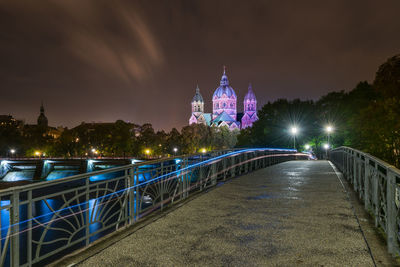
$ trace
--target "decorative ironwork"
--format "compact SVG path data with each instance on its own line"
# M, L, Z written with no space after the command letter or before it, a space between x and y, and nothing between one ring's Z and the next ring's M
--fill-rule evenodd
M359 192L360 199L364 200L365 208L368 211L374 216L376 226L381 228L387 236L388 249L390 253L398 256L400 253L400 220L399 216L400 212L400 170L366 153L347 147L341 147L330 151L330 158L335 165L343 172L347 180L352 183L356 192Z
M86 246L97 239L121 228L132 224L151 213L169 206L186 198L191 194L217 184L218 180L223 180L281 162L309 156L290 149L244 149L240 150L229 150L171 158L145 162L48 181L22 186L0 191L0 210L1 214L0 227L0 266L30 266L34 264L46 264L78 248Z

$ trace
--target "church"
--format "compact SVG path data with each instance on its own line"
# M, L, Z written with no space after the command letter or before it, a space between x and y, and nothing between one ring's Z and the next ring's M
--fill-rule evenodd
M257 101L251 85L249 85L248 90L243 102L244 108L244 113L237 113L237 97L233 88L229 85L229 81L226 72L225 68L221 78L220 85L215 91L212 98L213 113L204 113L204 101L198 86L197 86L195 95L191 101L192 114L189 120L189 124L197 123L198 124L202 124L219 127L226 126L231 130L240 129L251 127L254 122L258 120L257 113Z

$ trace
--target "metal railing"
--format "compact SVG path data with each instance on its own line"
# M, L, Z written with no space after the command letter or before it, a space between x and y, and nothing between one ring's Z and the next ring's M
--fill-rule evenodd
M151 161L82 174L74 176L16 187L0 191L0 210L1 214L0 227L0 250L1 254L0 265L13 266L31 266L35 264L46 264L77 249L88 245L99 238L119 229L133 224L150 213L161 210L168 206L185 199L190 195L216 185L218 180L224 180L281 162L309 156L290 149L243 149L241 150L227 150L204 154L191 155Z
M400 219L399 215L400 207L400 170L389 164L381 160L361 151L347 147L340 147L330 151L330 158L335 165L339 168L349 182L352 184L355 191L363 202L366 210L373 215L376 227L381 228L385 234L389 252L394 255L399 255L399 247L400 237L399 233Z

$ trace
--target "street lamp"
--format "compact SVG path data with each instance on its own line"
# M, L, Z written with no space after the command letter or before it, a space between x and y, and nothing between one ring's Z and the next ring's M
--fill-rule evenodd
M13 157L16 151L15 149L10 149L11 158L12 157Z
M328 137L328 147L329 149L330 141L330 135L333 131L334 130L333 126L329 125L327 125L325 129L326 132Z
M202 148L201 151L201 153L205 154L207 150L205 149L207 148Z
M326 158L328 158L328 150L330 146L329 143L325 143L324 145L323 143L323 148L325 149L326 153Z
M306 150L308 150L312 147L308 144L306 144L305 147Z
M296 136L298 132L298 128L296 126L292 126L294 127L291 127L290 132L293 136L293 148L296 149Z
M144 150L145 153L148 158L151 152L151 150L147 148L147 149Z
M178 148L174 147L173 149L175 156L178 150Z

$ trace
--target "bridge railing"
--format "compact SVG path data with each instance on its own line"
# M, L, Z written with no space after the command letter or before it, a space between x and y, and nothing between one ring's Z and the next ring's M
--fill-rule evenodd
M375 226L381 228L386 235L388 250L392 255L399 255L400 231L400 219L399 215L400 209L400 170L389 164L371 155L358 150L347 147L340 147L330 151L330 158L335 165L339 168L346 178L353 186L354 190L358 193L359 198L363 201L365 209L374 216Z
M30 266L34 264L46 264L77 249L88 245L98 239L119 229L133 224L145 216L181 201L193 194L216 185L219 180L223 180L247 173L263 167L298 158L305 158L309 156L289 149L243 149L239 150L228 150L150 161L48 181L15 187L0 191L0 238L1 266Z

